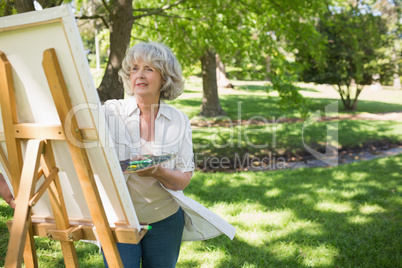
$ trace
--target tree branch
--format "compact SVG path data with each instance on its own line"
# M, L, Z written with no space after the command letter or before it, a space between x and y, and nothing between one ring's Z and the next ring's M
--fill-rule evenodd
M104 16L105 15L92 15L90 16L84 15L80 16L76 16L75 18L77 19L84 20L101 19L103 23L106 27L107 28L109 28L109 25L106 20Z
M163 6L164 7L154 9L150 9L132 10L135 11L143 11L141 10L148 11L145 13L140 15L134 16L133 17L134 20L142 18L147 16L159 14L176 6L182 3L188 1L186 0L181 0L177 1L172 4Z
M193 20L192 18L179 16L180 15L170 15L162 13L158 14L155 14L155 15L164 17L173 18L184 19L189 20Z
M108 5L107 4L105 0L102 0L102 3L104 6L110 17L112 15L112 11L110 10Z

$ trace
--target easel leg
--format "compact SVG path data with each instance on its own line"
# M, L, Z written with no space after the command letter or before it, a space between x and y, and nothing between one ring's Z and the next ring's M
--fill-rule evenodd
M27 235L23 254L24 262L26 268L36 268L38 267L38 263L36 251L34 238L32 228L32 224L30 218L29 220L27 232Z
M0 150L1 161L6 168L7 175L11 180L14 192L14 196L18 195L21 175L22 163L22 155L20 139L16 139L14 132L14 124L18 123L14 93L14 86L11 65L4 53L0 52L0 96L1 94L0 103L4 128L7 144L6 142L8 157L8 162L6 159L4 152ZM25 246L24 255L26 268L37 267L37 258L32 235L28 235ZM12 166L8 164L12 162Z
M31 212L31 208L28 204L35 190L36 185L41 154L44 144L44 142L40 140L29 140L27 147L25 161L22 170L19 192L18 193L16 209L15 210L13 224L11 228L10 236L6 258L5 267L20 267L22 261L23 249L26 243Z
M49 186L48 190L52 208L56 224L57 229L62 230L67 230L70 226L61 187L59 178L57 175ZM79 267L78 260L74 244L74 242L64 241L60 241L64 259L66 267ZM45 177L48 177L53 169L56 168L56 164L53 153L51 142L47 141L46 143L45 152L41 159L41 164Z

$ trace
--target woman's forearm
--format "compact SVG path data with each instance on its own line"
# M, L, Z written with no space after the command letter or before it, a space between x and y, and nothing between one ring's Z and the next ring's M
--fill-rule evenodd
M191 180L192 172L183 172L179 170L171 170L163 167L160 165L157 167L142 171L136 172L140 176L151 176L155 178L167 188L175 191L179 190L183 190L187 187Z
M14 199L12 194L5 180L5 179L1 173L0 174L0 194L3 199L14 209L15 207Z

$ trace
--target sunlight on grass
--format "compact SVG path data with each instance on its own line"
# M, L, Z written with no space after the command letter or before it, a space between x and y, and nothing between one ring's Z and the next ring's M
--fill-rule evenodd
M279 196L282 192L280 189L276 188L269 190L265 193L265 196L270 197L275 197Z
M355 215L357 216L351 216L347 219L349 223L356 224L366 224L372 221L372 219L370 218L359 215Z
M363 195L367 194L367 190L363 189L353 189L349 191L346 190L341 192L341 197L345 198L346 199L353 199L359 196L359 195Z
M327 244L323 244L321 245L304 247L302 250L300 249L296 258L300 259L302 264L308 267L320 267L331 266L339 251L334 246Z
M364 214L366 214L381 213L385 212L385 209L376 204L372 205L364 204L366 205L361 206L360 208L360 212Z
M204 246L204 242L198 241L196 242L186 242L182 243L180 255L180 261L176 267L198 267L202 268L215 267L219 267L220 264L224 263L226 258L228 258L226 249L210 245L211 246ZM196 265L196 262L193 261L198 259L204 260L200 264Z
M339 203L333 202L320 202L315 206L315 210L316 209L323 212L334 212L343 213L352 211L353 209L350 203L348 202Z

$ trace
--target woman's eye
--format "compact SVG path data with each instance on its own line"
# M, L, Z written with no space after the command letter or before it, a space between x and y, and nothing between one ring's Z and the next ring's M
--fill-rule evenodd
M153 72L153 69L152 68L148 68L147 70Z

